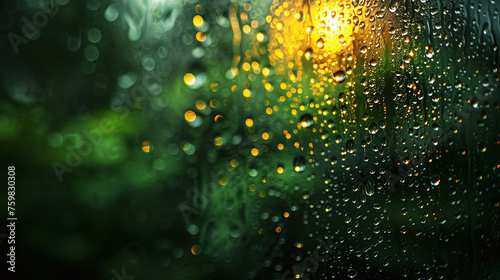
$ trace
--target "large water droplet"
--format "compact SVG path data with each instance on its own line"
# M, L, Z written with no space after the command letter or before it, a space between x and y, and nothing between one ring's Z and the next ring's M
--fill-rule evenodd
M314 125L314 121L313 117L309 114L304 114L300 119L299 123L301 127L306 128L308 128Z
M399 5L398 0L392 0L389 5L389 11L393 13L397 11Z
M357 271L351 268L351 269L348 270L347 275L349 278L355 278L357 275Z
M368 130L369 133L373 135L377 133L378 131L378 127L377 123L373 122L372 122L369 127Z
M304 56L307 60L311 60L313 57L313 50L310 48L309 48L305 51Z
M375 192L375 183L374 179L370 176L369 176L365 178L365 180L364 187L366 195L371 196L373 196Z
M346 79L346 75L344 71L342 70L340 70L336 72L333 75L333 77L336 83L343 83Z

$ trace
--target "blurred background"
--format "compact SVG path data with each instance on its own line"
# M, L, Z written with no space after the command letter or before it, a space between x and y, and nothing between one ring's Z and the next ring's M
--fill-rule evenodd
M247 0L215 1L175 0L26 0L2 2L0 13L0 162L2 183L7 181L7 166L16 166L16 274L7 271L7 238L0 239L3 279L268 279L500 279L500 194L499 53L498 46L500 5L497 1L395 0L381 1ZM7 183L0 200L7 204ZM7 205L0 215L7 225ZM9 233L4 226L0 238Z

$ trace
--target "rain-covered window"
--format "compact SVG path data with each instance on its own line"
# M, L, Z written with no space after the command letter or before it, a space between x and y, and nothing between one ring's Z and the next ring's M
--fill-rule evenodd
M499 68L500 4L499 0L42 0L2 1L0 13L0 116L2 224L0 239L4 271L13 279L159 279L182 280L229 279L427 279L500 279L500 81Z

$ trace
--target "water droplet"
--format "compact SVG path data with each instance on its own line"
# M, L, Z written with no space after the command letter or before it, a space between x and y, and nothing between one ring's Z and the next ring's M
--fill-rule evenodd
M196 244L197 245L193 245L191 249L191 253L194 255L197 255L201 254L202 250L201 246Z
M404 224L402 227L401 225L401 232L402 234L406 234L407 232L407 228Z
M425 46L427 47L425 47L426 55L428 58L432 58L434 55L434 53L432 47Z
M94 61L98 59L100 54L98 49L94 46L92 45L90 45L86 47L84 52L85 58L89 61Z
M314 125L314 121L313 117L309 114L304 114L300 119L299 123L301 127L306 128L308 128Z
M345 222L346 224L350 223L352 219L350 213L346 213L345 216Z
M307 166L306 165L306 160L303 155L298 155L294 157L293 164L295 172L300 173L305 171Z
M375 192L375 184L374 180L371 176L367 176L365 179L364 187L366 195L371 196L373 196Z
M358 16L354 16L353 19L353 23L356 27L359 23L359 17Z
M119 6L116 4L112 4L108 6L105 11L104 16L107 21L112 22L116 20L118 18L119 14Z
M351 268L351 269L348 270L347 275L349 278L355 278L357 275L357 271Z
M387 256L384 261L383 266L388 266L390 262L392 259L392 257L388 256Z
M325 45L325 44L324 40L321 38L316 41L316 46L321 49L323 49Z
M431 185L434 186L438 186L440 183L440 179L438 175L432 175L431 178Z
M377 133L378 131L378 127L377 123L373 122L372 122L369 127L368 130L369 133L373 135Z
M307 60L311 60L313 57L313 50L310 48L309 48L305 51L304 56Z
M365 113L363 113L362 117L363 121L367 121L368 119L368 115L365 111Z
M313 32L314 28L314 26L309 26L306 28L306 32L309 34L311 34Z
M298 12L297 12L294 17L295 17L295 18L298 22L302 22L304 18L303 13L302 11Z
M94 43L98 43L101 39L102 37L100 30L96 28L93 28L88 31L87 36L90 42Z
M336 83L343 83L346 79L346 75L344 71L342 70L340 70L336 72L333 75L333 77Z
M393 13L396 12L399 6L398 0L392 0L389 5L389 11Z
M307 191L305 191L302 196L303 199L306 200L310 198L310 193Z
M379 123L379 127L382 129L385 129L386 127L386 125L385 120L381 120Z
M355 148L354 150L355 146L354 141L352 140L348 140L346 143L346 148L347 152L352 154L353 152L354 154Z

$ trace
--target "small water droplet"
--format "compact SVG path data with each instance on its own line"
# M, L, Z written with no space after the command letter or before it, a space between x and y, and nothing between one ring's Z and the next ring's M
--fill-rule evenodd
M388 266L390 262L392 259L392 257L388 256L387 256L384 261L383 266Z
M295 17L295 18L298 22L302 22L304 18L303 13L302 11L298 12L297 12L294 17Z
M347 275L349 278L355 278L357 275L357 271L351 268L351 269L348 270Z
M321 49L323 49L325 45L325 44L324 40L321 38L316 41L316 46Z
M431 185L434 186L438 186L440 183L440 179L438 175L432 175L431 178Z

